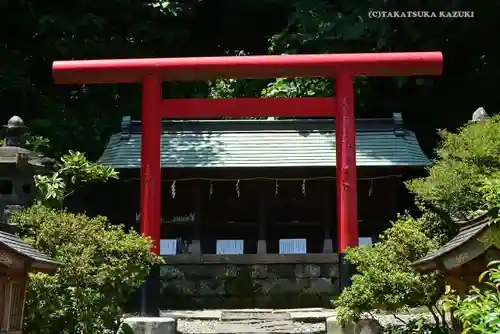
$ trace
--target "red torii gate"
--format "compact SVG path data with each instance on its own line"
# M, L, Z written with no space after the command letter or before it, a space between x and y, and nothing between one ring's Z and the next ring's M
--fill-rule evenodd
M355 129L353 76L390 76L439 75L442 71L442 54L438 52L417 52L410 53L328 54L213 57L89 60L57 61L53 63L53 77L56 84L142 83L141 191L140 224L142 233L152 238L154 244L153 251L158 254L160 241L161 181L161 150L162 118L194 119L203 118L280 116L285 117L336 117L336 166L339 252L348 247L358 246L358 225L357 210ZM275 78L279 77L326 77L335 79L335 97L321 98L245 98L223 99L162 99L162 81L181 81L208 80L220 78Z

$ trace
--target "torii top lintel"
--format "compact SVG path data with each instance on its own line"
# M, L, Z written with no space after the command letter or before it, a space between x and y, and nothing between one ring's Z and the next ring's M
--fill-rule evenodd
M342 54L288 55L242 56L207 57L127 59L78 60L64 61L54 61L53 66L53 77L56 84L141 83L145 77L151 74L157 75L164 81L180 81L209 80L219 78L267 78L290 77L334 77L340 72L347 72L354 76L362 75L369 76L400 76L423 75L439 75L442 71L443 57L441 52L410 52L406 53L376 53Z

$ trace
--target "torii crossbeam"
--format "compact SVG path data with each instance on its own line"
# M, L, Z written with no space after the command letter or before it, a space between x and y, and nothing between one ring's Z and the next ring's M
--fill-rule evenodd
M201 118L281 116L286 117L336 117L336 157L338 242L340 254L346 247L358 246L355 128L353 78L357 76L392 76L441 75L443 61L441 52L408 53L329 54L215 57L85 60L59 61L53 62L53 78L57 84L141 83L143 88L142 104L141 175L141 198L140 219L141 233L153 239L153 251L158 254L160 241L161 181L161 150L162 118L196 119ZM335 96L326 98L261 98L207 99L162 99L162 81L173 81L210 80L220 78L276 78L280 77L325 77L335 79ZM158 315L157 301L149 300L144 313L151 316ZM159 294L157 290L154 298L158 299Z

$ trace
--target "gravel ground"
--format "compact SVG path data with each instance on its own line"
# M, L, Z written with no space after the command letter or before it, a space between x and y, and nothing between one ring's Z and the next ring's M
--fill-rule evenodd
M215 326L220 322L215 320L196 320L178 319L177 326L179 332L184 333L215 333Z
M214 320L196 320L178 319L178 331L182 333L216 333L215 328L219 322ZM293 322L294 329L293 333L321 333L325 332L325 322L315 323Z
M178 319L178 330L182 333L195 333L199 334L210 333L216 333L216 326L221 322L217 320L205 320L183 319ZM317 323L295 321L293 324L295 333L325 333L325 322L315 322ZM402 325L402 322L392 315L380 314L374 314L375 317L384 327L392 325ZM414 321L423 319L432 323L433 319L431 315L426 313L419 314L399 314L398 317L405 322Z
M434 321L431 314L427 313L423 313L419 314L399 314L396 316L406 323L412 321L416 321L422 319L429 323L433 323ZM404 325L401 321L392 315L384 314L376 314L375 317L384 328L391 325Z

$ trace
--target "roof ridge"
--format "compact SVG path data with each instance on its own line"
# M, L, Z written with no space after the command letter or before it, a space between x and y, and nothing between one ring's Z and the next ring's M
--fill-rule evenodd
M460 232L469 229L478 225L489 223L493 220L498 217L499 209L500 208L494 207L484 212L477 216L464 221L465 220L458 220L453 223L458 224Z
M180 132L188 131L193 132L252 132L292 131L305 132L322 131L327 132L334 131L336 120L333 118L302 118L298 119L226 119L222 120L214 119L188 120L163 120L162 124L163 128L163 132L167 131ZM392 131L398 136L405 136L401 113L394 113L392 118L356 118L356 131L369 131L373 132L382 131L386 132ZM127 138L133 133L141 133L142 122L139 120L134 120L129 116L123 116L121 124L121 130L122 138Z
M277 118L259 119L244 119L240 118L236 119L210 119L163 119L162 123L277 123L298 122L302 123L315 122L319 122L324 123L328 122L335 121L335 118L283 118L275 119ZM395 122L395 119L391 117L367 118L361 117L357 117L355 121L368 122L388 122L392 123ZM123 120L127 119L133 123L140 124L143 122L137 119L133 119L129 116L123 116Z
M35 261L55 264L59 264L59 261L53 259L48 255L22 240L20 237L14 234L3 231L0 231L0 244L7 248L11 251L21 256L29 259Z

